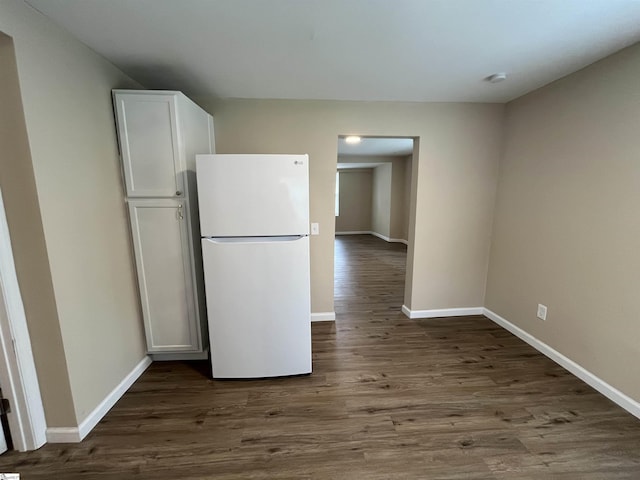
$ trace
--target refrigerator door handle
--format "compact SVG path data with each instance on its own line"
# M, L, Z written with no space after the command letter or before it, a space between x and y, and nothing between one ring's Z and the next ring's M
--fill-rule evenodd
M251 237L205 237L202 239L215 244L228 244L232 243L237 244L265 243L286 242L290 242L297 241L303 238L307 237L307 235L295 235L291 236L273 236Z

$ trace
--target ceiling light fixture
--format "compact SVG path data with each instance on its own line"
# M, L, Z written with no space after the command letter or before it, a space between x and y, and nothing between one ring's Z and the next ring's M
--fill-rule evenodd
M507 74L503 72L501 73L496 73L489 76L484 79L484 80L489 82L492 83L498 83L507 79Z
M348 136L345 138L345 142L348 144L357 144L361 142L361 137L357 136Z

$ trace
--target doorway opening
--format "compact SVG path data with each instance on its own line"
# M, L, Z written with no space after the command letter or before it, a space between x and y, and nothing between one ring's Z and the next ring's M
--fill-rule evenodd
M386 318L390 315L400 315L404 299L407 262L407 252L410 240L411 206L414 165L414 137L352 137L340 136L338 140L335 203L334 276L334 297L336 318L352 318L367 314L371 319Z
M37 449L46 442L46 424L23 302L23 294L18 283L18 260L22 261L21 273L31 272L34 257L38 258L32 242L27 241L34 237L33 206L37 204L34 181L25 120L22 105L15 51L12 38L0 32L0 102L3 127L0 131L0 220L0 387L10 406L3 402L0 411L6 412L6 416L0 422L10 433L9 443L0 438L0 450L12 447L21 451ZM31 298L42 297L42 292L34 288ZM12 225L11 236L8 226ZM29 269L23 267L28 262Z

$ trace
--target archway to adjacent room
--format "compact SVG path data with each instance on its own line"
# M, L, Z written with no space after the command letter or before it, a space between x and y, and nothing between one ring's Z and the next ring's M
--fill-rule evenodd
M366 317L374 321L399 314L405 301L405 286L411 266L406 263L411 239L411 229L415 191L412 180L417 162L417 140L410 137L363 137L354 144L347 136L339 136L338 140L335 203L334 278L334 301L337 320Z

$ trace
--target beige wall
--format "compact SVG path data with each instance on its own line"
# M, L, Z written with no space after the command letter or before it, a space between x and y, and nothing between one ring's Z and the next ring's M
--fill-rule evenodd
M408 259L415 261L416 268L410 268L405 301L410 308L416 310L483 306L502 123L503 106L495 104L422 104L418 103L243 100L218 101L201 97L198 102L214 115L217 151L223 153L310 153L311 221L320 223L320 235L311 237L312 308L314 312L333 311L333 278L334 194L338 135L420 137L419 152L414 157L413 172L416 189L415 224L410 225L410 237L415 231L415 242L410 242Z
M392 163L386 163L386 164L378 166L373 169L372 204L372 220L371 218L372 231L387 238L390 236L391 213L391 197Z
M372 169L347 169L340 171L339 206L339 215L336 219L335 232L366 232L371 231L372 199Z
M402 196L403 208L402 206L403 215L401 225L401 239L408 240L409 236L410 209L411 201L411 184L412 162L412 157L410 155L406 157L404 164L404 175L402 187L403 197Z
M125 208L123 200L110 95L111 88L138 86L117 69L22 2L15 0L5 0L0 5L0 31L13 37L32 166L21 165L29 206L30 223L35 233L44 232L44 246L41 238L33 240L38 257L33 272L26 272L30 265L17 267L25 301L30 331L36 341L34 345L39 377L42 385L48 424L52 426L73 426L83 420L145 355L141 320L136 292ZM46 277L37 284L27 283L28 275L49 269L55 301L45 288L43 298L29 290L48 282ZM38 339L51 333L54 345L61 333L66 369L62 367L59 345L44 348ZM68 394L51 395L49 386L58 384L64 393L66 383L70 384L73 410L70 416ZM29 177L31 168L34 176L38 205L34 205L33 190ZM23 145L20 162L28 161ZM39 207L42 226L36 220ZM49 266L43 265L47 254ZM57 321L52 311L57 310Z
M501 169L486 299L487 307L541 340L634 399L640 402L640 341L638 289L640 282L640 142L640 48L638 44L509 104L507 108L505 149ZM547 321L536 319L537 303L548 305Z
M408 204L405 204L405 184L406 158L401 157L396 159L392 163L392 169L390 193L390 218L389 237L396 240L400 239L407 240L406 232L404 231L403 224L408 218Z
M371 216L368 230L394 240L400 239L407 240L409 216L410 183L405 185L407 157L391 156L346 155L337 157L339 163L348 163L379 164L379 167L372 167L372 173L371 205ZM347 231L345 228L337 231Z
M0 34L0 126L0 187L3 197L19 284L21 290L39 382L47 419L51 426L74 425L75 415L52 281L37 195L20 93L13 43L8 35Z

